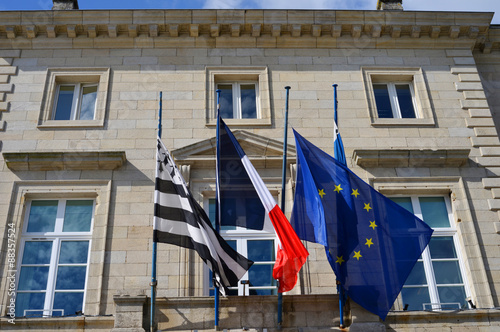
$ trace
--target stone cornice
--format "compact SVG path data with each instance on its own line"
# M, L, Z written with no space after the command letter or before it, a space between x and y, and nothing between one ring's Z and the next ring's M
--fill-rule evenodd
M4 159L8 168L14 171L44 171L67 170L112 170L121 167L126 161L126 156L124 151L92 151L88 152L3 152Z
M470 149L453 149L439 150L423 149L419 150L401 149L382 150L372 149L359 149L353 151L353 159L356 165L367 168L374 167L460 167L466 165L469 159Z
M483 12L446 12L315 10L113 10L91 11L73 10L71 11L18 11L0 12L0 41L23 39L22 47L29 47L26 42L40 37L51 38L87 38L91 39L136 38L168 39L183 38L200 39L205 42L194 42L194 47L198 45L220 47L216 43L211 45L208 40L244 38L246 47L294 47L293 41L280 44L279 39L308 39L307 46L326 47L338 47L330 40L361 40L350 47L375 47L367 44L383 40L385 45L389 40L409 39L404 45L413 46L420 40L433 47L438 47L445 41L444 46L480 48L488 41L488 33L493 13ZM318 39L315 44L310 40ZM260 43L258 39L267 39Z

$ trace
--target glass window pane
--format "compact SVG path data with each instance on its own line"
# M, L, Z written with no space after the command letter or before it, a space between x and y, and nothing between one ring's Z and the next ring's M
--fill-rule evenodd
M45 293L22 293L18 292L16 298L16 317L25 317L25 310L32 310L39 309L43 310L44 308L45 297ZM40 317L43 315L43 311L30 311L26 312L26 316L30 317Z
M59 264L70 264L87 263L89 245L89 241L63 241L61 244L60 255L59 260Z
M409 305L407 310L423 310L423 303L430 303L429 291L427 287L415 287L407 288L403 288L401 293L402 295L403 306Z
M417 262L411 272L407 280L406 281L405 285L426 285L427 283L423 262Z
M256 95L256 89L255 84L240 84L241 100L241 105L242 117L243 119L248 118L257 118Z
M262 265L258 265L254 264L248 271L249 280L250 284L249 285L250 287L255 286L274 286L276 283L272 276L273 269L273 265L269 264Z
M57 97L57 104L55 113L54 120L71 120L71 112L74 94L75 86L65 86L59 86L59 93Z
M432 237L429 243L430 254L433 259L451 258L455 258L457 257L453 240L453 236L448 236L444 237Z
M86 232L90 231L92 216L93 204L93 200L68 200L66 204L64 223L63 228L63 232Z
M450 227L445 201L443 197L420 197L419 200L421 207L423 219L429 226L433 228L446 227Z
M79 119L82 120L93 120L94 118L95 108L97 96L97 85L92 86L87 86L83 87L82 91L82 95L80 108L80 112Z
M47 266L22 266L21 269L18 286L18 290L46 290L48 277L49 267Z
M58 201L46 200L37 200L31 202L30 212L28 221L27 232L54 232L55 223L57 212Z
M274 261L275 254L274 253L274 240L248 240L247 243L248 259L249 259L255 262L270 261Z
M56 289L61 290L73 289L75 290L80 289L84 289L85 284L86 270L86 266L60 266L57 272Z
M54 301L53 310L54 308L53 316L69 316L76 315L77 311L80 315L81 314L83 303L83 292L56 292L54 297ZM64 311L56 310L58 309L62 309Z
M462 284L462 279L460 269L458 261L433 261L433 265L435 276L436 282L439 286L439 284Z
M25 244L23 253L22 264L49 264L50 262L52 246L52 241L26 241Z
M442 305L441 307L444 309L457 309L457 305L452 303L459 303L459 307L466 305L466 297L465 290L463 286L442 286L438 287L438 291L440 303L448 304L448 306Z
M410 87L408 84L402 84L400 85L396 85L396 91L399 105L402 118L416 118L415 113Z
M413 210L411 199L410 197L391 197L390 199L407 210L413 214L414 213Z
M209 199L209 210L208 215L214 229L216 228L215 221L215 211L216 207L215 203L215 199Z
M373 84L373 89L379 118L393 118L393 114L388 90L386 84Z
M233 98L232 85L230 84L218 84L217 88L221 90L219 102L220 102L220 116L224 119L229 119L234 118L233 113ZM217 94L216 97L217 99Z

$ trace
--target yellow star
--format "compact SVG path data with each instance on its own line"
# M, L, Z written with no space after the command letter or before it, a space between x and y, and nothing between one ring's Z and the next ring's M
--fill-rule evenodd
M360 195L358 191L358 189L352 189L352 191L351 195L353 195L357 198L358 195Z
M370 226L368 226L373 228L373 229L374 231L376 227L379 227L377 226L375 221L368 221L370 222Z
M343 262L345 262L343 258L343 256L337 256L336 264L337 263L339 263L340 266Z
M366 241L365 245L367 245L370 249L370 246L374 244L372 241L372 238L368 239L366 239Z
M370 209L373 209L370 207L370 203L364 203L364 208L363 209L367 210L368 213Z
M335 191L338 193L340 193L341 190L343 190L341 187L340 183L339 185L335 186L334 192Z
M320 196L322 199L324 195L326 195L326 193L324 191L324 189L320 189L322 190L318 190Z
M360 251L354 251L355 253L353 257L354 258L356 258L359 262L359 258L363 256L360 254Z

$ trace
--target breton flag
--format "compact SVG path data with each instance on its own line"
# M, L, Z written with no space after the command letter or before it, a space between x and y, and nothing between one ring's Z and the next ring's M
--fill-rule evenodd
M291 223L301 239L325 245L334 272L351 299L384 320L418 259L430 240L433 230L420 219L396 203L381 194L357 176L343 164L315 146L294 131L297 151L297 171L296 188Z
M289 291L294 287L297 281L297 275L309 254L280 208L279 208L271 194L234 136L223 120L219 116L219 150L217 164L217 174L218 194L221 210L220 216L222 225L235 225L252 229L275 232L279 239L280 243L275 264L273 270L273 278L279 281L279 286L278 290L280 293ZM245 203L243 208L237 205L236 199L243 199ZM264 213L268 215L272 223L272 226L265 222Z
M163 144L160 138L157 138L157 160L154 205L154 236L153 241L171 244L190 249L195 249L203 260L213 272L213 279L214 285L219 287L220 292L224 295L227 287L237 286L239 281L251 266L254 263L236 252L220 235L216 233L206 213L194 199L177 167L168 151Z

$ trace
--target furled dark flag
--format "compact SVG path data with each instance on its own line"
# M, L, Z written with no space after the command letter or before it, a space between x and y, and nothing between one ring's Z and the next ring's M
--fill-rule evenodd
M194 199L172 158L159 137L157 143L157 160L154 208L154 241L171 244L191 249L195 249L203 260L213 272L214 285L218 286L224 296L227 287L236 287L239 281L251 266L254 263L236 252L220 235L216 233L206 213Z
M297 234L301 239L321 244L325 246L333 261L332 268L350 298L366 309L384 319L395 301L412 269L431 238L433 230L421 220L371 187L352 172L344 165L306 140L294 130L297 153L297 172L296 187L291 222Z
M234 136L223 120L218 118L220 128L219 139L218 181L219 187L219 198L221 202L222 218L222 225L233 225L258 230L265 230L276 233L280 241L276 260L273 270L273 278L279 281L279 293L291 290L297 282L297 274L305 262L309 254L278 205ZM243 208L237 208L237 200L245 202ZM272 226L267 227L265 220L271 220ZM230 214L231 208L235 211Z

